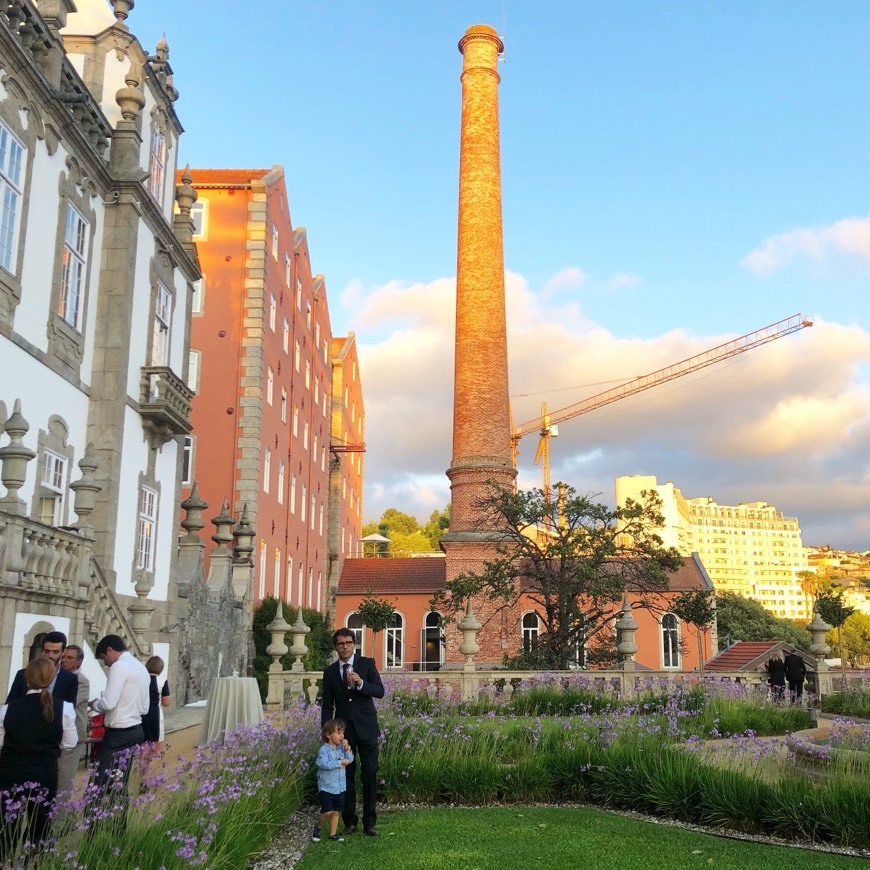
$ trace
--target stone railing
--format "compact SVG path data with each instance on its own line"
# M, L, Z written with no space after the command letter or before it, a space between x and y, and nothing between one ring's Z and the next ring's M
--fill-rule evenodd
M84 605L85 610L84 617L85 628L89 642L95 646L102 637L113 633L122 637L131 653L138 658L148 657L151 650L150 645L140 637L141 632L135 630L128 619L121 605L112 590L96 560L91 559Z
M141 368L140 391L140 415L156 429L166 434L166 440L176 434L188 434L191 430L190 418L193 392L186 385L168 366L151 366Z
M631 605L626 593L617 623L617 649L622 665L613 670L571 671L557 672L570 681L580 680L593 686L610 689L623 698L631 699L650 689L661 689L680 684L691 685L703 680L737 684L767 692L767 674L761 671L710 672L638 670L634 658L638 648L634 640L638 625L631 612ZM540 677L540 672L477 668L473 658L480 650L475 638L481 627L468 601L464 618L455 626L464 638L458 649L467 660L463 663L446 665L437 671L387 671L385 677L402 678L402 685L413 691L423 691L462 700L475 700L483 693L500 693L510 696L519 683ZM271 634L271 642L265 651L272 659L268 676L267 707L277 708L286 706L292 698L302 697L313 703L318 697L323 673L304 671L303 659L307 652L305 637L311 629L304 623L300 606L294 625L287 624L280 607L267 629ZM818 657L817 670L808 675L808 692L818 699L832 692L832 675L823 659L829 648L824 643L824 633L831 628L816 614L808 629L814 640L810 650ZM296 659L288 672L283 669L281 660L289 651ZM289 649L284 641L288 632L293 638Z

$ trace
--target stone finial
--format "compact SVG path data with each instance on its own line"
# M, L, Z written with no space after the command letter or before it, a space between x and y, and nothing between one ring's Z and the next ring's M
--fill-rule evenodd
M311 632L311 628L305 624L303 616L303 609L301 604L298 609L297 619L289 629L293 639L290 651L294 656L295 660L291 668L294 671L304 671L303 659L308 651L305 641L305 636Z
M142 65L133 58L125 78L125 87L120 89L116 92L115 99L120 108L124 121L135 121L138 117L145 105L145 97L141 88L141 84L143 76Z
M176 186L175 197L181 215L189 217L192 206L198 199L197 191L192 186L192 177L189 162L184 169L181 178L182 184Z
M233 549L233 560L234 564L248 565L253 565L253 546L252 542L255 535L255 531L249 520L247 502L243 506L241 517L234 530L233 535L235 542Z
M271 642L266 648L266 652L273 660L269 667L270 672L280 672L282 668L280 660L288 651L285 641L286 632L293 630L284 618L282 601L278 600L275 617L265 628L272 635Z
M639 647L635 641L635 634L639 626L633 615L627 589L624 594L622 607L619 620L615 624L618 639L617 650L623 662L632 662Z
M477 633L482 627L474 614L470 597L467 602L465 614L462 620L458 623L457 627L463 635L463 640L459 647L459 652L466 656L466 666L473 666L473 657L481 650L476 640Z
M810 651L816 658L821 660L825 658L830 651L830 646L826 643L825 638L827 633L832 628L821 616L814 606L813 618L811 622L807 625L807 629L812 637L812 643L810 647Z
M136 637L138 646L143 653L150 652L150 646L144 637L150 627L151 617L155 607L147 601L147 597L153 586L153 580L148 571L143 569L139 574L134 587L137 599L129 604L127 609L131 617L131 627Z
M169 48L165 33L161 37L156 46L156 57L158 62L165 63L168 61L169 53Z
M111 0L116 21L116 26L125 29L129 29L125 23L130 11L135 7L135 0Z
M211 520L212 524L216 526L216 531L211 537L217 546L214 553L224 553L229 554L229 549L228 545L233 539L233 535L231 530L235 522L234 518L228 512L228 503L225 498L222 505L220 514Z
M18 397L14 403L13 412L4 425L4 429L11 442L0 449L0 478L8 493L0 499L0 507L9 513L21 516L26 515L26 502L17 495L26 480L27 465L37 454L23 444L23 438L31 427L21 413L21 401Z
M182 502L180 506L186 513L185 519L181 521L180 525L184 528L187 534L183 540L190 541L192 538L198 540L198 532L205 526L205 522L202 518L202 513L208 508L208 504L199 496L197 483L194 479L190 496Z
M90 521L90 516L95 506L96 493L103 489L102 485L96 481L95 474L99 464L93 454L93 445L89 443L86 448L84 456L79 460L78 465L82 475L80 479L70 483L70 489L74 491L75 496L73 509L77 516L77 527L81 530L91 532L93 528Z

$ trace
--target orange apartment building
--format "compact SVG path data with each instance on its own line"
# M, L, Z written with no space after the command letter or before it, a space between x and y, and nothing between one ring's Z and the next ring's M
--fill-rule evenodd
M361 526L362 454L350 453L354 463L331 451L333 422L338 425L337 444L362 443L363 406L354 335L341 339L332 337L324 277L312 273L305 228L292 226L282 167L269 169L190 169L198 199L192 210L203 279L193 298L189 385L195 392L192 417L193 431L185 446L184 481L186 497L195 481L200 495L217 515L225 499L234 517L245 509L255 532L253 605L270 594L317 610L326 607L329 579L358 540ZM345 389L336 398L333 387L334 367ZM338 493L345 496L333 505L329 497ZM349 433L355 423L358 430L352 439ZM347 405L336 410L336 400Z
M346 561L336 599L336 625L346 625L356 633L358 653L373 657L381 670L437 670L446 665L456 667L465 660L454 643L447 643L446 634L460 635L455 623L442 628L441 614L430 607L434 591L445 588L447 560L436 557L407 558L356 558ZM634 618L639 625L634 639L638 646L635 661L639 669L693 671L699 667L697 633L693 626L684 625L668 608L668 601L681 592L713 588L701 560L694 555L685 558L681 567L669 575L668 589L645 596L655 605L656 610L639 607L640 595L630 594ZM515 607L499 611L476 639L482 648L474 659L480 667L500 665L505 654L513 657L538 637L543 628L532 601L523 596ZM357 609L367 591L394 604L395 609L391 626L377 636L362 626ZM701 653L705 661L716 654L716 638L711 630L702 633Z

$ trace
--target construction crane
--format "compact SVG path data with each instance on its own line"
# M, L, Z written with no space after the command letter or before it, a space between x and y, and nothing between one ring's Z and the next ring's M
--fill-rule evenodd
M806 317L799 313L646 375L640 376L626 383L550 413L546 402L542 403L540 416L513 429L511 440L514 466L517 465L519 443L522 437L535 431L539 431L540 437L534 463L542 465L544 496L549 499L550 485L550 438L558 436L558 424L611 403L699 370L813 325L813 317Z

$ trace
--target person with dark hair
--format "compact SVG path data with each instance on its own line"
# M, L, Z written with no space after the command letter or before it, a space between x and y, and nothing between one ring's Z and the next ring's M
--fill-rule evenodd
M0 861L18 838L37 843L44 838L49 822L49 816L58 785L58 760L62 749L75 747L77 740L74 706L51 695L49 686L55 675L55 664L47 657L36 657L24 668L27 691L24 697L15 699L0 709L0 833ZM30 826L23 833L19 828L25 817L30 817ZM37 788L23 788L28 783L35 783ZM10 804L21 803L16 812Z
M158 743L162 738L161 730L162 716L161 707L169 706L170 700L170 692L168 680L164 681L162 688L158 687L157 679L164 669L166 664L160 656L151 656L145 664L146 669L149 675L149 709L146 715L142 717L142 723L145 743Z
M803 695L803 689L807 671L806 664L802 656L793 650L786 655L784 660L785 670L785 676L788 683L789 694L792 703L801 703Z
M780 701L784 698L786 679L785 680L786 668L782 652L778 650L768 662L766 666L768 677L767 681L771 688L771 696L774 701Z
M145 666L128 651L122 637L108 634L98 642L94 656L110 668L106 686L100 698L88 702L91 709L104 714L105 731L98 752L92 781L104 795L113 780L120 776L122 785L115 793L125 814L127 797L126 784L130 770L130 758L133 748L143 742L142 717L149 711L149 676ZM124 824L122 816L120 827Z
M359 820L356 810L356 758L360 761L363 798L363 831L370 836L377 836L376 819L379 722L373 698L384 698L385 691L373 659L355 655L355 635L349 628L341 628L333 633L333 645L339 659L324 670L321 721L322 726L335 717L341 719L346 723L345 735L355 759L346 769L347 789L343 812L344 827L343 834L351 834L357 831Z
M60 662L63 651L67 644L67 636L61 631L52 631L44 634L42 642L42 655L53 663L55 667L55 673L49 686L49 690L52 695L62 701L68 701L75 706L78 693L78 681L75 675L60 668ZM16 673L6 699L7 704L13 700L25 697L28 692L24 668Z
M61 656L61 669L75 675L78 682L78 689L75 707L78 738L77 746L70 750L64 749L61 753L59 768L58 793L72 792L75 774L82 756L87 733L88 717L88 702L90 694L90 682L80 671L84 658L84 651L79 645L69 644L64 650Z

